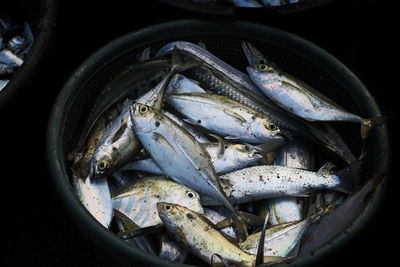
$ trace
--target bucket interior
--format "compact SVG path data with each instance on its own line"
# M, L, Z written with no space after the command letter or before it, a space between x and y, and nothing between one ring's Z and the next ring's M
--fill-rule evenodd
M240 42L244 41L251 42L284 70L299 79L309 84L336 102L347 110L364 117L371 117L379 115L379 109L361 82L345 67L328 54L298 37L269 27L256 24L238 22L226 24L222 23L217 24L187 20L183 22L174 22L147 28L145 30L130 34L115 41L109 45L96 52L97 58L101 58L101 62L94 62L94 57L83 63L78 70L86 69L80 77L78 71L71 76L75 78L67 83L63 89L66 99L60 100L63 104L62 118L59 122L63 133L56 137L62 150L58 151L63 159L61 166L65 166L65 173L70 174L69 165L66 159L68 154L73 148L93 104L95 99L104 86L128 65L134 64L137 57L145 48L151 47L152 55L160 48L167 43L178 40L182 40L196 43L201 40L206 44L208 51L245 73L247 64ZM368 141L368 152L363 161L362 170L364 174L373 174L385 167L387 157L384 145L378 141L385 137L384 129L376 129L370 135ZM356 156L361 149L362 143L359 133L359 124L349 123L338 124L333 124ZM371 176L363 175L364 180ZM71 179L71 175L63 178Z

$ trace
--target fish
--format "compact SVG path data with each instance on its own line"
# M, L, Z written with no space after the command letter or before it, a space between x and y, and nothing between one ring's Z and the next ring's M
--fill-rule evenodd
M204 213L203 215L215 225L227 219L228 218L221 213L212 209L208 208L204 208ZM225 235L229 236L235 239L236 239L236 237L235 230L230 226L226 227L222 228L224 229L220 229L220 233L221 232Z
M216 94L228 97L258 112L271 119L280 128L280 134L286 138L284 139L297 140L301 139L306 141L315 143L333 152L338 155L348 164L354 163L357 159L340 136L333 127L326 123L310 123L287 112L276 105L273 101L268 98L261 98L258 96L233 85L226 80L224 76L203 65L187 70L189 76L199 82L201 87Z
M76 157L72 159L73 163L71 168L74 191L82 203L91 214L95 218L105 227L108 228L111 222L113 213L109 186L105 178L96 180L90 179L90 163L96 147L100 141L101 138L106 131L111 121L115 119L117 115L117 111L113 108L111 108L98 119L91 131L85 145L85 150L81 152L82 156Z
M224 150L221 155L218 142L211 142L207 143L202 143L210 155L214 167L217 174L222 174L246 167L255 164L263 157L258 153L258 149L248 144L243 144L231 143L223 144ZM165 174L151 158L142 160L130 162L123 166L120 170L138 170L162 175Z
M254 266L256 256L248 253L244 251L230 241L214 227L213 223L206 218L204 216L179 205L163 202L158 202L157 207L158 213L160 218L166 227L169 233L171 233L177 241L181 243L190 253L194 254L209 264L213 263L212 262L213 255L217 254L229 263L241 266ZM265 262L272 262L282 260L282 257L267 256L263 258Z
M168 94L176 94L183 93L200 92L204 93L206 92L199 84L199 83L193 80L188 78L180 73L176 73L171 79L168 85L166 92Z
M187 122L179 116L176 115L166 110L162 110L163 114L167 115L169 118L173 120L178 124L185 129L199 142L204 143L211 142L211 139L204 133L198 129L199 127L196 128L193 124Z
M243 220L232 205L222 190L219 180L207 151L202 144L198 142L187 131L161 112L143 104L132 104L130 111L134 131L144 147L148 152L155 162L166 175L172 179L189 187L198 192L209 196L228 209L232 214L236 220L236 229L241 240L244 240L247 233Z
M307 197L306 193L310 190L321 189L330 189L349 193L353 191L354 184L345 182L348 180L345 175L353 175L350 173L346 172L346 168L339 171L335 174L331 174L331 164L327 163L317 172L310 171L294 168L272 165L261 165L249 167L222 175L220 177L221 185L225 193L233 204L252 202L263 199L287 196L294 196ZM214 201L205 196L202 199L202 205L219 205Z
M302 169L307 170L313 170L314 163L314 159L312 151L309 147L310 146L303 143L295 142L288 142L282 147L278 150L274 165L276 165ZM269 222L273 225L295 221L302 219L302 214L301 210L302 206L302 201L294 197L285 197L283 198L271 199L269 202L269 214L270 212Z
M277 68L275 64L265 59L267 58L250 43L242 43L243 48L250 64L246 69L252 81L271 99L281 107L287 111L292 113L308 121L344 121L361 123L361 136L364 140L370 131L378 122L378 118L374 119L370 118L366 119L358 115L349 112L304 82ZM259 59L257 63L255 57ZM253 56L257 54L260 56Z
M72 181L74 190L78 197L81 202L94 218L106 228L109 227L112 219L113 211L108 183L105 178L96 180L86 179L82 179L75 175L72 175Z
M201 63L206 65L224 75L228 79L235 85L239 86L245 90L257 95L263 98L265 97L257 86L255 86L251 79L250 79L248 75L238 70L217 57L205 49L193 43L185 41L176 41L167 44L160 48L157 52L155 56L157 57L164 56L172 51L175 47L180 52L195 58L201 62Z
M104 135L94 154L91 165L92 165L91 173L96 179L108 176L114 171L126 164L141 147L139 141L132 130L132 122L130 118L129 106L133 102L128 99L125 104L125 107L115 122ZM156 87L136 99L136 103L139 103L151 106L158 110L162 110L166 91L169 81L174 73L179 70L189 68L192 66L192 62L182 63L175 50L172 57L172 65L170 71Z
M265 116L229 98L218 95L203 93L186 93L182 94L166 95L166 101L174 107L179 112L195 125L199 125L227 139L240 140L244 142L255 143L265 143L278 139L282 141L283 137L279 135L280 130L277 125Z
M113 172L118 169L131 159L131 158L140 148L140 142L131 130L132 125L129 113L129 105L126 105L122 112L117 118L114 123L112 123L107 131L103 136L95 151L91 161L90 177L94 179L98 179L107 177Z
M150 176L127 184L111 193L112 207L126 216L141 228L158 225L162 223L157 213L156 204L161 201L166 201L179 204L187 207L199 213L203 213L204 211L200 203L200 197L198 193L191 189L183 185L170 180L163 176Z
M265 232L264 245L264 255L270 256L274 256L285 257L293 250L300 240L303 234L309 225L309 220L298 221L290 222L277 225L267 228ZM249 236L245 241L239 243L239 247L245 251L252 254L256 253L258 248L261 232L257 232Z

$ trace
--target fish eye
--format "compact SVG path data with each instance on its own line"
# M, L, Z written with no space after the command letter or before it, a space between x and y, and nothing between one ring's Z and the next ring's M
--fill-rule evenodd
M171 211L172 209L173 208L169 205L166 205L165 208L166 211Z
M144 113L148 112L149 108L146 106L142 105L140 106L139 107L139 112L142 114L146 114Z
M264 64L259 64L258 67L259 70L263 72L267 71L268 70L268 66Z
M108 163L106 161L102 160L97 164L97 166L99 171L103 171L108 167Z
M193 198L195 197L195 194L192 192L187 192L187 196L192 199Z
M251 151L252 147L249 145L244 145L243 148L245 151Z
M274 131L278 129L278 127L272 122L268 122L265 124L267 128L268 129L272 131Z

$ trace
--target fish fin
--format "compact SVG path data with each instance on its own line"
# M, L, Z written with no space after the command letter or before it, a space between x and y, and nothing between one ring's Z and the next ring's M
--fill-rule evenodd
M146 61L150 59L151 49L151 47L148 47L144 49L141 54L138 60L138 62L142 62Z
M182 120L187 123L194 125L200 125L198 123L192 120L187 118L183 118Z
M231 218L226 218L222 220L215 224L215 228L217 228L219 230L229 227L233 225L233 219Z
M203 40L199 40L198 42L198 46L202 47L203 49L207 50L206 44L205 44Z
M216 139L217 139L218 143L219 143L218 147L218 151L217 154L219 159L224 155L225 151L225 144L223 140L220 136L213 134L210 133L209 135Z
M378 116L376 117L375 117L367 119L362 119L361 126L361 135L362 139L365 139L369 134L372 128L379 125L386 123L389 119L389 117L387 116Z
M154 132L153 135L153 139L160 144L163 143L167 145L177 154L176 150L175 149L164 136L156 132Z
M355 161L343 169L339 170L335 174L340 180L340 184L334 188L333 189L340 192L347 194L351 194L355 191L357 186L356 181L358 181L358 177L360 173L360 169L361 163L360 161Z
M227 135L229 136L225 136L224 139L231 140L239 140L240 138L236 136Z
M226 114L234 118L239 121L239 122L243 124L244 123L248 123L246 119L244 118L239 114L229 109L225 108L215 107L217 109L221 110Z
M214 253L213 255L212 253L210 265L213 267L228 267L230 266L228 261L225 259L220 255L216 253ZM216 257L222 262L220 263L216 263L215 264L214 259Z
M248 234L247 231L247 226L245 220L240 216L236 215L234 219L234 227L237 239L241 242L242 242L245 240L246 240Z
M262 264L264 261L264 250L265 232L267 227L269 215L269 211L267 211L263 225L257 250L256 259L255 264L256 266Z

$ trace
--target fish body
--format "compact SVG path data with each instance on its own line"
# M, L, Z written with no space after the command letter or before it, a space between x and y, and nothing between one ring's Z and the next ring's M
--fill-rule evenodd
M168 85L166 93L169 94L189 93L194 92L201 92L205 93L206 92L203 88L199 86L198 82L194 81L195 80L190 79L179 73L176 73L171 79Z
M244 251L224 237L219 231L215 229L213 223L203 216L184 207L174 204L162 202L157 203L158 214L170 233L193 254L194 254L209 264L214 263L212 258L214 254L218 254L227 262L241 266L255 266L255 256ZM281 259L277 257L268 257L267 260L272 261Z
M181 118L168 111L164 110L162 112L178 124L189 132L197 141L202 143L211 142L209 138L204 134L202 132L195 128L193 124L186 122Z
M73 186L76 193L82 203L95 219L103 225L104 227L108 228L111 222L112 218L113 210L111 200L109 187L106 179L91 180L90 178L85 179L85 180L73 175Z
M333 189L338 187L341 183L340 178L333 174L322 172L315 172L294 168L271 165L260 165L246 168L225 174L220 176L221 185L225 193L233 203L245 203L268 198L288 196L304 196L310 189ZM202 198L203 205L216 205L216 203L206 198Z
M213 142L208 143L203 143L210 156L215 169L216 173L221 174L229 172L249 166L254 165L257 161L261 159L262 157L253 146L249 145L239 144L230 143L225 145L224 151L221 156L219 145L219 143ZM155 174L166 175L151 158L138 161L134 161L129 163L124 166L121 170L139 170L149 172Z
M220 136L231 139L237 139L245 142L256 143L263 143L282 138L279 134L279 128L267 117L229 98L218 95L202 93L184 93L186 94L168 95L166 99L176 110L185 116L196 125L199 125L215 133Z
M179 204L187 207L200 213L204 212L200 202L199 195L191 189L183 185L179 184L164 177L147 177L126 185L116 191L112 192L112 207L125 215L141 228L157 225L161 223L157 213L156 204L161 201L166 201Z
M94 178L106 177L129 161L132 157L140 148L140 143L132 129L132 122L130 116L130 105L133 101L127 100L121 113L104 135L96 149L91 164ZM158 85L137 99L136 102L151 106L159 110L162 108L165 95L166 87L173 73L171 71Z
M161 56L165 55L169 53L176 47L179 51L189 55L199 60L204 63L208 66L224 75L232 82L261 97L264 97L258 88L254 84L251 80L248 75L238 70L212 54L205 49L195 44L189 42L183 41L176 41L167 44L161 48L159 50L156 54L156 56Z
M242 43L242 45L248 60L251 65L246 68L252 81L271 99L278 105L287 111L297 116L309 121L344 121L361 123L361 135L364 139L370 130L374 125L376 120L369 119L365 119L355 114L348 112L337 104L316 90L306 83L278 69L274 64L270 62L252 45L248 43Z
M313 158L310 148L303 143L293 142L289 142L279 149L276 156L275 165L284 166L295 168L307 170L312 170L314 165ZM289 222L300 220L302 215L301 209L302 205L302 201L294 197L286 197L282 198L271 199L269 202L269 222L273 225Z
M265 230L264 249L264 255L269 256L275 256L286 257L293 249L296 246L309 224L307 220L297 221L276 225L269 228ZM245 242L239 243L240 248L251 254L256 254L259 243L261 232L258 232L251 235L249 235Z
M238 223L242 219L224 193L222 189L209 155L206 149L198 142L184 129L172 120L162 113L150 107L140 104L135 104L131 106L131 117L134 131L147 151L159 167L172 179L189 187L198 192L209 196L228 209L236 219ZM238 225L242 241L245 237L246 233L245 227L241 221Z

